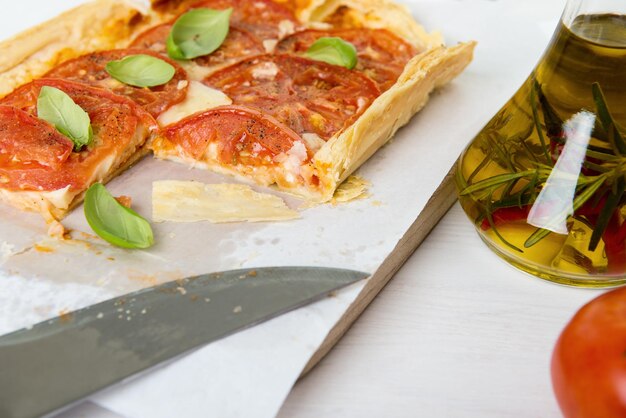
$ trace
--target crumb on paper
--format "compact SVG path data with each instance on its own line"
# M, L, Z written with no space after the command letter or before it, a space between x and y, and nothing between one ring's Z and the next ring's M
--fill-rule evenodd
M241 313L243 309L242 310L242 306L237 306L233 309L233 313L237 314Z
M101 312L97 314L97 319L102 319L104 316L105 315Z
M256 270L250 270L252 271L248 272L248 276L252 277L256 277L258 274Z
M79 235L84 239L99 239L99 237L93 234L91 234L86 232L80 231Z
M255 192L250 186L241 184L208 184L192 181L179 181L168 180L153 182L153 221L158 222L189 222L208 221L214 223L286 221L300 218L299 212L289 208L283 199L275 195Z
M366 180L361 177L354 175L352 175L341 184L336 190L331 202L333 205L337 205L341 203L346 203L355 200L364 199L369 197L368 188L371 184Z
M65 239L70 231L66 231L65 227L60 222L56 220L53 220L49 222L48 232L47 230L49 236L54 238L61 239Z
M55 251L54 248L41 244L34 244L33 248L38 252L45 253L52 253Z
M182 296L183 294L183 296L187 294L187 291L184 287L180 286L175 289L178 291Z
M127 208L131 208L132 204L132 198L129 196L121 195L123 196L115 197L115 200L123 206Z
M58 314L59 315L59 319L61 323L67 323L72 321L73 320L73 316L70 311L66 309L62 309Z
M136 272L129 272L127 275L128 279L132 281L136 281L147 284L153 286L157 285L159 281L155 275L145 274L140 273Z

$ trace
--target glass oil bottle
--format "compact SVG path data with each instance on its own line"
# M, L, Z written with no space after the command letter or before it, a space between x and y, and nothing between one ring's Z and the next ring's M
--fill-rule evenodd
M457 168L456 179L460 202L486 244L499 255L518 268L542 278L565 284L592 287L601 287L626 283L626 8L623 1L600 1L570 0L553 38L538 65L520 89L478 134L461 156ZM614 7L607 9L607 3L613 3Z

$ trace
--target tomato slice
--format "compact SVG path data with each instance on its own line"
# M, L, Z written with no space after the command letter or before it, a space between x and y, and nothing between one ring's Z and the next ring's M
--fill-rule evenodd
M196 64L205 67L219 67L233 64L247 57L261 54L265 52L263 45L257 38L246 31L235 26L231 25L229 33L226 39L219 49L208 55L191 60ZM174 22L170 22L154 27L139 35L129 47L134 48L148 49L154 52L167 55L166 42Z
M71 140L61 134L50 124L18 108L0 105L0 159L9 159L13 161L28 164L36 163L53 168L58 168L70 155L74 146Z
M165 129L162 134L168 141L177 146L189 157L199 160L208 152L221 163L227 165L266 166L277 165L276 159L279 155L289 153L296 143L300 143L305 147L300 137L294 132L272 117L252 109L236 106L221 106L189 117ZM217 144L214 150L208 149L211 143ZM311 153L307 151L305 162L310 159Z
M302 28L292 11L284 6L269 0L205 0L194 5L192 8L196 8L203 7L220 10L229 8L233 8L233 13L231 17L231 24L234 24L258 37L261 41L274 39L277 40L294 32Z
M276 48L277 53L304 54L315 41L322 37L338 37L353 44L357 50L358 56L358 62L355 70L360 71L375 81L381 91L386 91L396 82L410 59L420 52L417 48L385 29L360 29L312 30L307 30L296 33L280 41Z
M342 67L291 55L263 55L245 60L233 66L221 70L206 78L204 82L208 85L221 90L233 100L234 104L257 108L273 116L299 134L306 133L315 133L326 140L353 122L378 96L380 92L372 80L360 73Z
M158 127L153 117L131 100L105 90L65 80L55 79L41 79L22 86L0 101L2 112L0 119L0 132L11 132L10 136L0 140L6 152L0 153L0 187L9 190L53 191L69 186L71 190L84 191L92 182L97 181L131 156L133 152L143 144ZM94 134L93 143L79 152L72 152L73 144L57 137L50 129L50 125L36 118L36 106L39 93L42 86L52 86L64 91L82 108L89 114ZM40 136L32 139L33 125L44 134L53 136ZM17 117L10 117L10 108ZM10 148L3 143L12 141Z
M186 71L176 63L168 58L149 50L127 49L93 52L61 64L47 73L45 78L60 78L75 81L110 90L114 93L129 97L156 117L173 105L183 101L187 92L187 76ZM163 85L150 88L140 88L124 84L112 78L106 71L105 67L108 62L121 59L127 56L137 54L145 54L154 56L167 62L175 67L176 72L172 80Z

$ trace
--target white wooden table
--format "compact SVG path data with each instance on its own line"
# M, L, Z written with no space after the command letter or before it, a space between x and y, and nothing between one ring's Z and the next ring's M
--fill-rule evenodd
M408 262L329 355L307 376L297 384L282 409L279 417L479 417L483 418L528 417L560 417L551 387L549 363L553 346L562 328L577 309L600 292L559 286L521 273L501 260L484 245L457 203Z

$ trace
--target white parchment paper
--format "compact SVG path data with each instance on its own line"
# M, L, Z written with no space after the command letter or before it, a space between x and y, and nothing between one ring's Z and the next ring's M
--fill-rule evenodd
M371 182L370 198L336 206L326 205L305 210L299 220L278 223L213 225L208 223L155 225L157 246L148 251L126 251L115 249L88 235L76 232L74 241L62 243L46 238L41 218L2 206L0 224L0 335L27 326L66 311L77 309L130 291L180 277L228 269L280 265L321 265L375 272L425 206L467 142L498 109L523 81L544 47L541 32L555 22L532 21L532 11L516 20L502 19L511 1L419 1L408 4L418 19L428 27L443 30L449 43L472 39L480 41L475 62L460 78L433 97L429 105L385 147L361 168L359 174ZM364 284L357 284L333 297L202 348L148 374L93 397L93 401L125 417L274 417L304 366L342 314L357 297ZM160 179L184 179L211 182L233 182L228 178L148 158L109 184L113 194L131 195L138 212L149 216L151 182ZM0 38L4 38L83 1L77 0L24 0L9 5L0 17ZM90 232L79 208L67 220L67 225L77 231ZM288 199L290 206L299 202Z

